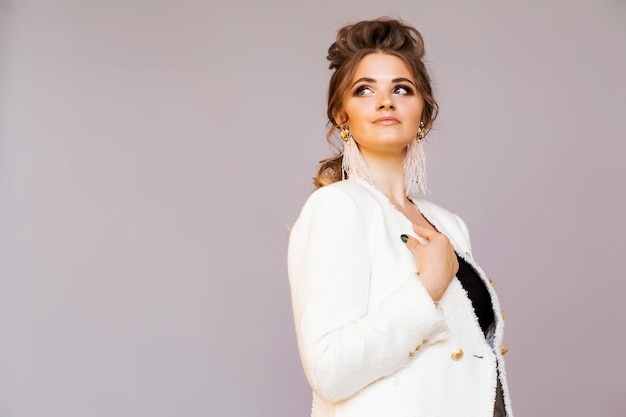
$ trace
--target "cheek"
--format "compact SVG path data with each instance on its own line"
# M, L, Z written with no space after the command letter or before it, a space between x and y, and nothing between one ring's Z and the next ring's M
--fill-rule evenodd
M412 113L419 116L423 111L424 105L422 100L420 99L413 103L411 111L412 111Z
M415 124L415 128L416 130L420 122L422 115L423 109L421 106L417 106L412 109L411 110L407 115L412 122L411 125Z
M345 106L344 111L346 115L348 120L353 123L357 123L363 120L365 116L364 113L363 106L360 106L354 103Z

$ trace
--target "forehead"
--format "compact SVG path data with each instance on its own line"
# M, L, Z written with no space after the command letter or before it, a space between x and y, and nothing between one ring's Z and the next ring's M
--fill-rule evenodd
M379 52L366 55L356 66L353 81L363 78L371 78L377 81L388 81L397 78L405 78L414 81L414 77L407 64L400 58L394 55Z

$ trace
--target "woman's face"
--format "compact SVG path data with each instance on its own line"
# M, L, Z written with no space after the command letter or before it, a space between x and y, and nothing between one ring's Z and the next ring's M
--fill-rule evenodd
M364 57L358 64L343 102L343 109L347 117L346 123L364 156L386 155L396 155L403 152L408 144L416 138L423 107L423 100L416 87L413 75L403 60L396 56L383 53L372 53Z

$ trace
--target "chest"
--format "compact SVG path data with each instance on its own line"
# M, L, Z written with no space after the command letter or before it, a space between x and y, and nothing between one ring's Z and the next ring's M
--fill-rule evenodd
M370 271L369 282L368 282L370 293L369 301L370 307L375 307L407 278L415 278L415 274L418 269L413 255L401 238L402 233L417 237L412 226L412 221L395 209L384 207L373 213L371 218L367 220L368 228L368 248Z

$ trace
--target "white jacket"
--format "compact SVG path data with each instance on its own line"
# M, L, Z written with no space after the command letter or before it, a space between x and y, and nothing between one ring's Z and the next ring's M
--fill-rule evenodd
M422 213L440 232L447 236L457 252L474 267L486 284L491 296L496 322L495 335L486 341L466 292L455 277L437 308L416 275L417 268L413 255L399 237L402 233L415 236L410 221L394 207L387 197L364 180L357 178L334 183L317 190L308 199L291 231L288 255L288 266L298 346L306 376L313 390L312 417L493 417L498 368L508 417L512 416L502 352L503 326L499 302L491 282L472 258L468 229L459 217L427 201L414 201Z

